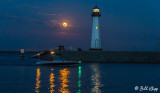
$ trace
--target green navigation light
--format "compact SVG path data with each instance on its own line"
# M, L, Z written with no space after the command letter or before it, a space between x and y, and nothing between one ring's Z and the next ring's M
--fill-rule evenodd
M79 63L82 63L81 59L80 61L79 59Z

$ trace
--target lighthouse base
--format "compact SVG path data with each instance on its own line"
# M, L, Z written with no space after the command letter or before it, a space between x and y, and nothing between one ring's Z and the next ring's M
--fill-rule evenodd
M93 51L103 51L103 49L101 48L91 48L88 50Z

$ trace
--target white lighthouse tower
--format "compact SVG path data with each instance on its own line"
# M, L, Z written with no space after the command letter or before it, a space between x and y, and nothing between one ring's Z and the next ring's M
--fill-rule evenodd
M101 15L99 11L99 9L97 6L93 8L93 11L91 15L93 18L92 31L91 42L91 46L90 50L102 50L101 45L100 31L99 20L99 18Z

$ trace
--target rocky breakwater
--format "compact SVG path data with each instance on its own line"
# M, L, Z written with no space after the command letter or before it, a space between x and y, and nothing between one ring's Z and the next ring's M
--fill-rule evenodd
M143 52L131 51L55 51L56 54L58 54L59 58L72 61L72 60L74 61L91 62L97 62L114 63L160 63L160 53L156 52L149 52L141 51Z

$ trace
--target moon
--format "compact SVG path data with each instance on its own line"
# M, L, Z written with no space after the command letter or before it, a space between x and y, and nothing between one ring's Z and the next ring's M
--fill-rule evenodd
M63 22L62 26L63 24L63 27L67 27L68 25L68 23L67 22Z

